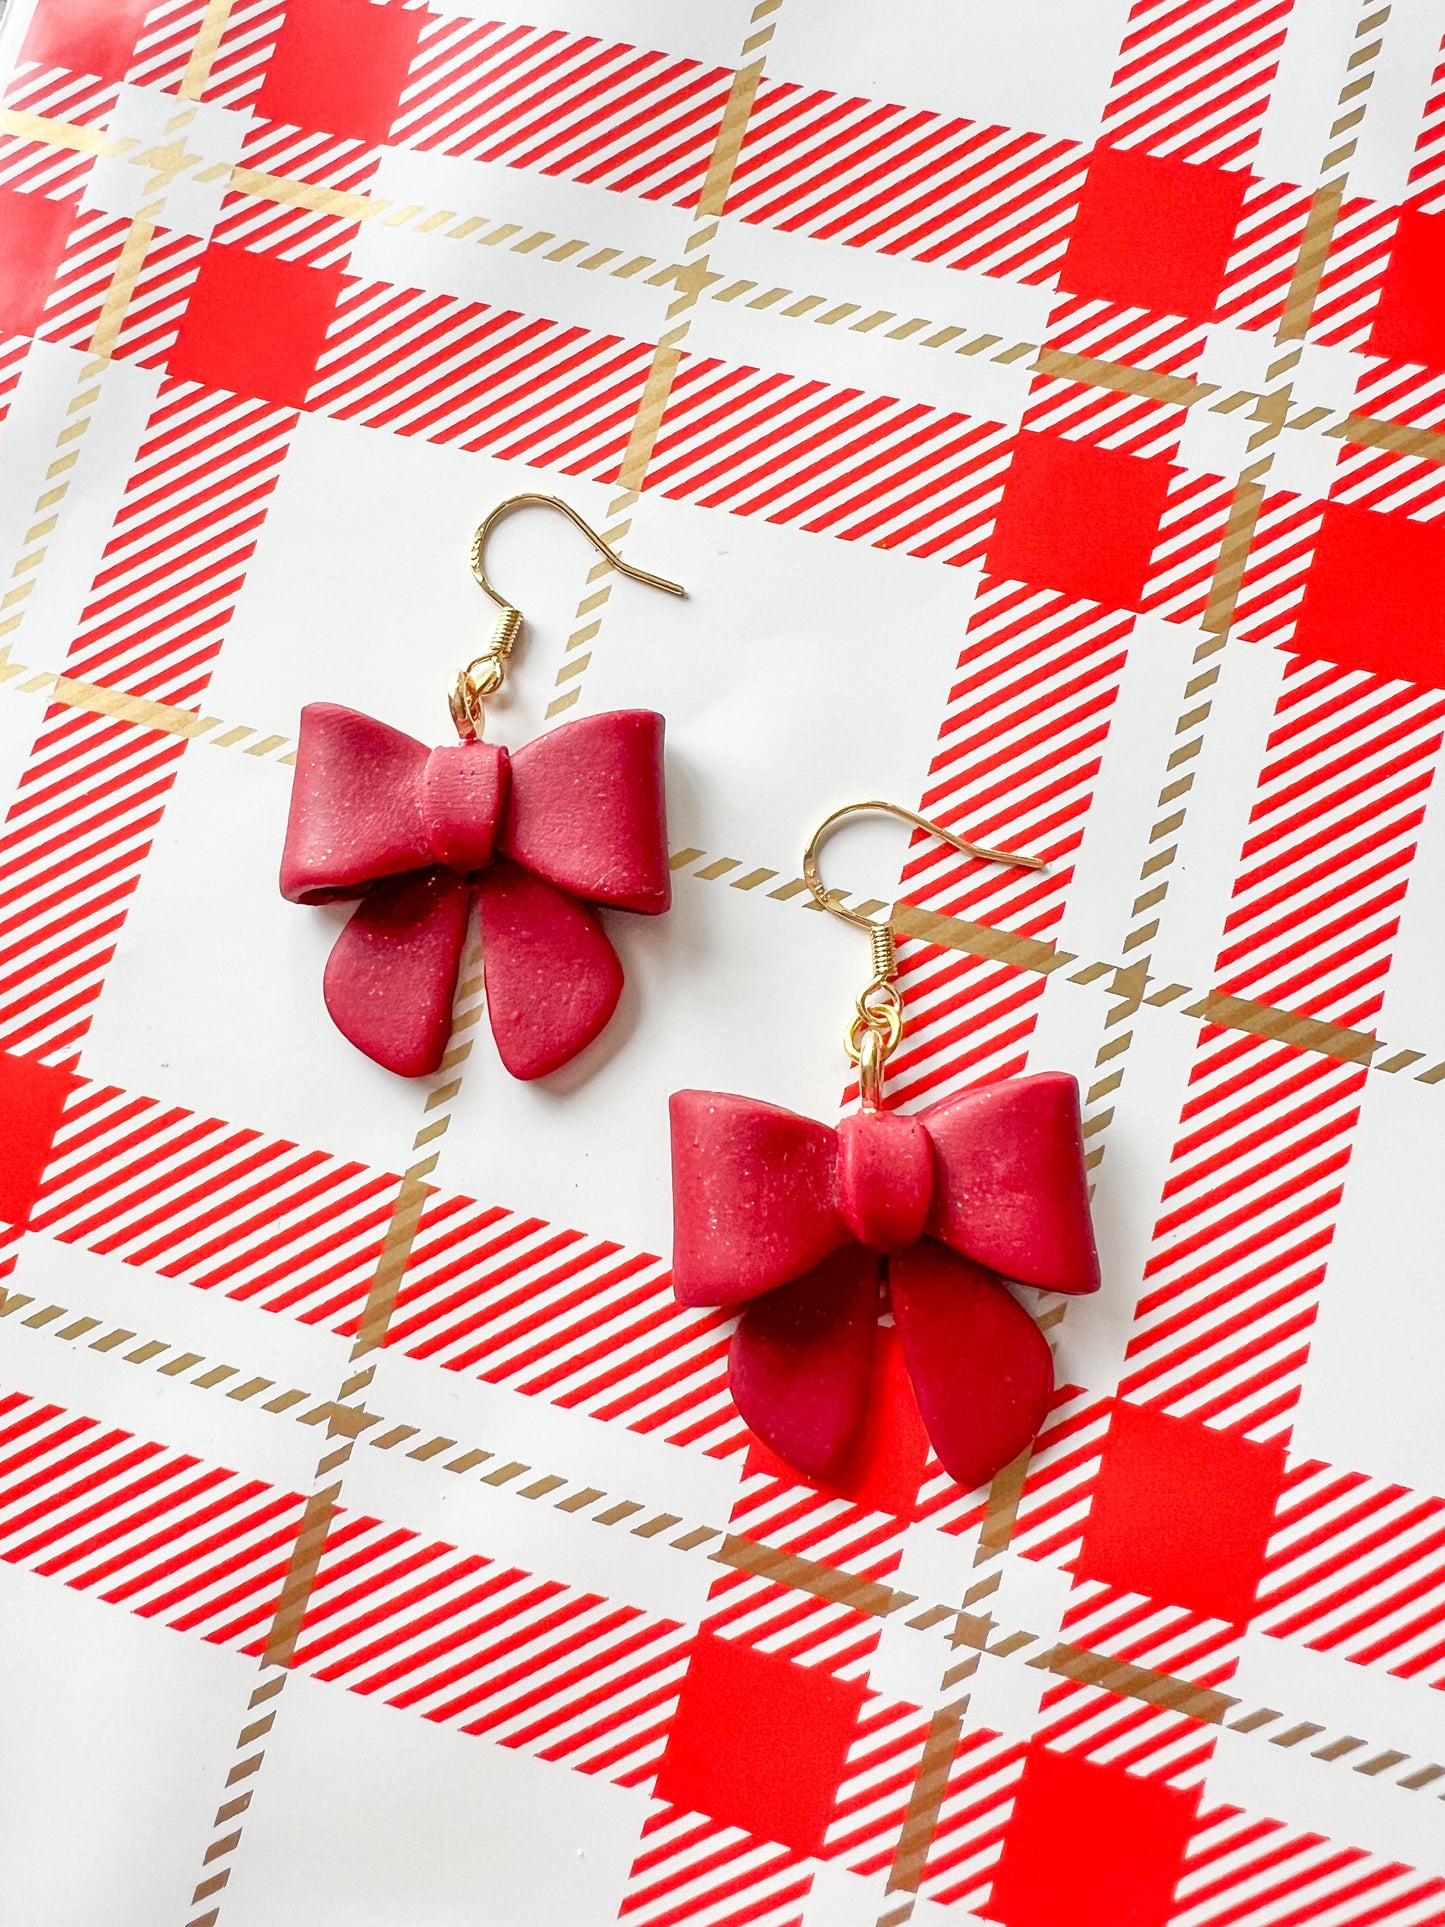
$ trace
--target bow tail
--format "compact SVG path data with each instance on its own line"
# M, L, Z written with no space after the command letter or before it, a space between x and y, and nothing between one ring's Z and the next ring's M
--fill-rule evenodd
M1053 1354L1034 1320L992 1273L931 1239L888 1258L890 1298L923 1421L937 1457L951 1477L967 1491L985 1483L1027 1448L1047 1416L1053 1387Z
M590 911L565 891L505 860L497 860L483 873L479 887L488 1016L503 1064L515 1078L527 1080L542 1077L563 1066L595 1039L614 1013L623 987L623 972L611 943Z
M744 1311L730 1346L729 1386L743 1421L769 1449L808 1478L831 1483L842 1477L863 1437L868 1411L879 1306L878 1255L854 1244L837 1251L804 1276L752 1300Z
M433 868L380 882L371 889L334 944L324 974L324 996L331 1018L349 1041L383 1067L407 1077L427 1074L440 1066L450 1036L451 1012L468 919L470 887L465 879L443 869Z

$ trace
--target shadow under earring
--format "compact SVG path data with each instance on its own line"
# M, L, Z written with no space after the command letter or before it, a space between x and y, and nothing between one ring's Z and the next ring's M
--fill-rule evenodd
M1028 1446L1047 1415L1054 1383L1051 1349L1010 1283L1072 1294L1097 1290L1099 1271L1089 1214L1077 1081L1050 1071L970 1089L912 1115L885 1109L883 1067L904 1033L892 927L844 908L822 887L816 859L821 841L846 815L870 809L888 812L977 858L1043 869L1038 860L981 848L896 805L874 801L838 809L816 831L804 859L804 878L818 905L870 934L874 968L847 1033L847 1054L859 1071L860 1109L835 1129L771 1104L717 1092L682 1091L671 1098L674 1205L673 1285L680 1303L742 1308L729 1356L730 1384L740 1415L763 1444L806 1477L833 1484L845 1479L865 1433L879 1317L891 1311L928 1437L944 1469L965 1489L984 1483Z
M473 575L502 612L489 648L458 674L449 699L460 742L436 749L357 711L325 702L303 708L280 882L283 897L307 905L360 896L360 905L333 946L324 975L324 1000L334 1023L355 1046L383 1067L407 1077L434 1072L442 1063L473 896L479 900L487 1010L502 1063L518 1079L540 1078L564 1065L597 1037L616 1009L624 981L620 963L592 905L657 916L671 904L663 781L663 717L645 709L611 711L560 725L514 753L482 740L484 705L500 688L523 618L491 585L485 570L486 537L501 517L525 505L549 506L565 515L621 574L676 596L683 588L625 563L567 503L545 494L521 494L498 503L477 529L470 552Z

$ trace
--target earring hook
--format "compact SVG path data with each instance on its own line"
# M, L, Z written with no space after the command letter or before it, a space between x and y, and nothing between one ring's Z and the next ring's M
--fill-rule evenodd
M845 907L824 889L817 861L821 845L844 818L863 812L883 812L941 839L961 853L981 859L1042 872L1049 866L1041 859L973 844L938 823L888 801L878 799L845 805L831 813L814 831L803 857L803 878L817 906L870 935L874 975L858 999L844 1044L851 1062L858 1066L861 1101L865 1110L879 1109L884 1064L900 1042L903 1031L902 1000L893 981L896 971L896 946L891 917L879 920Z
M449 696L452 715L460 736L470 741L480 733L483 703L501 687L507 659L521 631L523 618L520 610L497 591L484 566L487 539L498 522L520 507L535 506L552 508L570 520L612 567L632 580L682 598L686 592L681 585L626 563L568 502L548 493L524 492L501 500L484 518L475 531L470 548L470 568L479 586L502 612L487 650L458 674Z

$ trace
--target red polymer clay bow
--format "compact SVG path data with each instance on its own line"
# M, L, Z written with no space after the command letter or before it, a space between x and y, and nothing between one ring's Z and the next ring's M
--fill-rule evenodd
M327 1008L342 1034L376 1062L406 1076L436 1070L444 1054L473 889L479 893L488 1014L503 1064L518 1079L540 1078L568 1061L597 1036L615 1010L624 979L616 953L582 899L655 916L670 905L662 774L663 718L647 710L614 711L562 725L516 752L476 740L435 749L353 710L324 702L304 708L280 883L284 897L307 905L360 895L363 900L330 953L323 982Z
M746 1305L730 1352L730 1382L741 1417L768 1447L811 1478L841 1477L866 1420L877 1316L891 1306L926 1429L942 1466L966 1489L986 1481L1029 1443L1046 1414L1053 1383L1051 1352L1034 1321L997 1277L1072 1295L1098 1289L1099 1271L1088 1210L1076 1079L1045 1072L965 1092L914 1115L864 1109L833 1129L778 1107L739 1096L687 1090L672 1097L676 1296L684 1305Z

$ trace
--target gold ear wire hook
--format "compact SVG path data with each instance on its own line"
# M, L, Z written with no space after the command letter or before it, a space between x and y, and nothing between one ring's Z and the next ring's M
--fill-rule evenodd
M820 846L843 819L860 812L883 812L941 839L961 853L989 861L1046 872L1048 865L1041 859L973 844L943 826L884 799L848 804L831 813L815 830L803 859L803 878L817 906L870 935L874 976L859 998L844 1042L850 1061L858 1067L861 1100L865 1110L879 1108L884 1064L900 1042L903 1030L902 1002L893 980L896 973L895 939L891 916L881 921L847 908L823 888L818 863Z
M509 513L526 506L551 507L571 521L610 565L628 578L681 598L686 593L681 585L627 563L565 500L549 494L529 492L505 498L488 513L476 530L470 547L470 565L475 580L501 612L488 649L458 674L449 696L452 716L460 735L466 740L478 736L482 720L482 703L499 689L504 678L506 661L519 635L523 620L520 610L499 593L488 578L485 566L485 546L493 527Z

